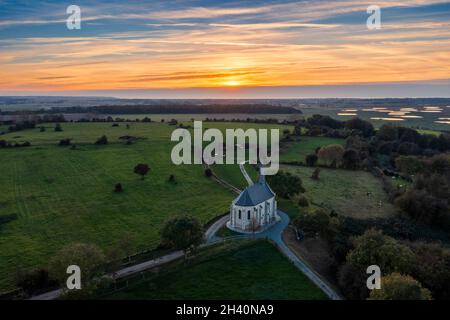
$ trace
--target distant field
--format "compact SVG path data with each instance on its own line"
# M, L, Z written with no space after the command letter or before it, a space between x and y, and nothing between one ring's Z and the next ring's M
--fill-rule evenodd
M19 219L0 225L0 292L14 288L14 276L18 269L45 266L50 256L71 242L93 242L107 251L125 237L132 237L135 252L155 248L159 242L159 231L163 223L171 216L183 214L195 215L204 223L228 210L231 201L235 195L215 182L206 178L201 165L173 165L170 158L171 150L174 143L170 142L170 135L175 127L158 123L132 123L129 130L123 122L116 128L110 123L62 123L63 132L53 132L54 124L45 124L46 131L41 133L39 128L1 135L0 139L19 142L30 141L33 146L25 148L0 149L0 215L17 214ZM134 166L139 162L148 163L152 170L144 181L133 172ZM128 135L144 138L132 145L126 145L117 138ZM57 146L59 139L72 138L77 149ZM243 124L212 123L204 125L221 129L237 127ZM102 135L107 135L109 145L100 146L92 144ZM121 182L125 192L118 194L113 192L114 184ZM168 180L171 174L175 175L177 183L172 185ZM244 124L243 127L254 126L261 128L265 125Z
M270 243L263 241L256 242L231 243L206 250L187 264L175 265L161 270L159 274L151 275L148 281L106 297L108 299L161 299L165 300L186 299L202 300L225 299L255 299L268 300L272 299L319 300L327 299L325 295L301 272L291 263Z
M324 137L312 137L302 136L300 141L291 142L287 144L287 146L282 149L280 155L280 161L300 161L305 162L306 156L315 152L316 148L326 146L332 144L338 144L345 145L345 139L332 138Z
M321 168L320 181L315 181L310 178L314 169L309 167L285 166L283 164L282 169L288 171L301 177L306 191L306 196L310 198L314 204L335 210L340 215L363 219L367 218L386 217L393 215L396 209L388 201L387 196L382 187L381 181L369 173L364 171L333 170ZM366 194L370 192L370 197Z

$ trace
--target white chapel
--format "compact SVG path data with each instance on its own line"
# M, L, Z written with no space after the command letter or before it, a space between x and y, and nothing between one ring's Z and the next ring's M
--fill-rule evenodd
M230 219L227 223L227 227L232 230L245 233L263 231L280 220L280 218L277 213L277 202L275 199L276 195L272 190L266 181L265 176L260 173L259 181L253 184L250 179L249 184L232 203L230 209Z

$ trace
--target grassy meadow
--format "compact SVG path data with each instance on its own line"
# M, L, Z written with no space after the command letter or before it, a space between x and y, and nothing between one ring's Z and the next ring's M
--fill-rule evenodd
M331 169L321 168L320 175L320 180L316 181L310 178L314 168L282 165L281 169L292 173L301 177L303 185L306 190L305 194L313 204L332 210L341 215L364 219L369 218L384 217L388 217L395 214L395 209L393 205L388 202L387 194L383 190L381 181L369 173L364 171L356 171L337 169Z
M0 292L14 289L14 277L18 270L36 267L45 267L50 257L65 245L75 242L95 243L106 251L118 245L123 238L132 239L134 253L155 248L159 243L159 229L170 216L189 214L197 217L204 223L227 211L234 194L206 177L202 165L173 165L170 158L172 146L170 136L175 127L162 123L130 123L129 130L124 122L115 127L110 123L62 123L63 132L55 132L53 124L41 125L47 128L43 133L39 128L4 134L0 139L15 142L31 141L32 147L0 149L0 216L16 214L18 219L0 225ZM259 125L243 123L204 123L204 128L213 127L221 129L238 127L275 128L276 125ZM132 171L136 163L148 163L152 169L144 181ZM119 137L127 135L142 138L132 145L126 145ZM93 145L102 134L108 137L109 145ZM69 138L76 147L58 146L59 140ZM115 183L122 183L123 193L113 193ZM233 179L242 178L238 166L222 165L217 167L235 167L237 171ZM176 183L171 183L167 180L172 173L176 176Z
M186 299L202 300L207 299L293 299L322 300L327 298L323 292L319 289L300 271L291 263L271 244L265 241L249 242L232 242L205 250L186 264L177 264L163 269L158 273L149 276L148 280L106 297L106 299L161 299L165 300Z
M334 138L324 137L315 137L301 136L300 141L295 141L287 143L281 150L280 155L280 161L290 162L291 161L300 161L304 163L306 156L310 154L314 154L317 148L333 144L345 145L345 139Z

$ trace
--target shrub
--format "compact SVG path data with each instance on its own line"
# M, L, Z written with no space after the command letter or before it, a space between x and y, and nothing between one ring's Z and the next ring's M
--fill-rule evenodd
M123 192L123 188L121 183L118 183L115 185L114 192L119 193Z
M416 280L410 276L406 275L402 275L398 273L393 273L380 279L382 284L381 289L372 290L370 294L369 300L431 300L431 294L429 290L422 287L422 285Z
M301 195L299 196L298 205L301 207L308 207L309 205L309 201L307 197L303 195Z
M320 177L320 170L321 169L317 168L313 171L311 178L311 179L315 180L319 180L320 179L319 175Z
M63 130L60 124L58 122L55 126L54 130L55 132L59 132L63 131Z
M380 231L373 229L369 229L362 235L353 239L354 249L347 255L347 261L360 270L364 271L369 265L378 265L384 273L399 272L409 272L414 262L414 255L410 248L397 242L395 239L385 235Z
M100 139L99 137L95 143L97 145L104 145L108 144L108 140L106 136L104 135L100 137Z
M353 149L346 149L342 157L342 167L346 169L355 170L359 168L361 164L360 163L361 160L359 155L357 151Z
M307 166L315 166L318 160L318 156L315 154L310 154L306 156L305 161Z
M71 139L67 139L69 138L65 139L61 139L59 142L59 145L62 146L67 146L71 145Z
M305 189L303 187L301 178L288 172L283 171L279 171L276 175L268 176L267 179L270 185L276 194L281 197L287 199L292 196L296 195L296 194L305 192Z
M344 147L341 145L336 144L332 144L321 148L320 149L318 153L318 157L319 161L326 165L333 166L337 166L341 163L344 152Z
M324 235L326 234L330 225L330 217L325 210L321 209L309 209L302 213L295 219L294 224L306 234L310 236L314 235L317 233Z
M202 226L199 221L195 218L188 216L182 216L173 218L166 222L162 229L161 234L161 238L163 245L176 249L185 250L192 246L197 247L203 240L203 230Z
M20 272L17 276L16 285L23 290L26 294L31 295L39 291L53 287L57 285L57 283L55 280L51 280L49 277L48 271L44 269L36 269L29 272L24 273Z
M141 175L142 180L143 180L150 170L150 167L146 164L137 164L134 169L134 173Z
M208 169L205 169L204 174L205 172L205 176L209 178L212 177L213 174L211 169L210 168L206 168Z

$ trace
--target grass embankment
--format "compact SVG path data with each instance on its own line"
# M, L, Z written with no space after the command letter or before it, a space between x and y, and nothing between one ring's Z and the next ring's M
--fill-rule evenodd
M271 244L265 241L249 242L236 241L207 249L187 263L182 262L163 269L157 274L150 275L149 279L134 286L106 297L108 299L196 299L200 300L215 299L326 299L325 295L301 272L291 263Z

